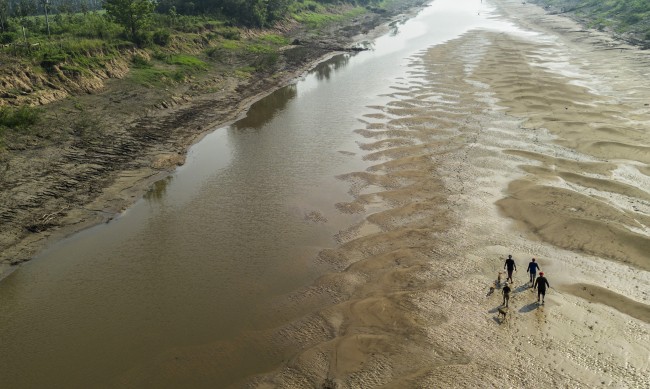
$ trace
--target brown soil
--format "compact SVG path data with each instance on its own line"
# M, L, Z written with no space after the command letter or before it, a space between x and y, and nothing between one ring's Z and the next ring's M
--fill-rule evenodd
M369 12L350 21L333 25L316 36L296 26L281 27L285 34L299 42L283 51L279 64L273 72L257 73L248 78L237 77L232 68L217 67L180 85L164 89L146 88L123 78L127 73L121 64L115 64L116 71L105 74L93 84L51 93L40 93L40 103L47 103L42 123L19 135L5 135L5 150L0 153L0 219L0 276L8 274L12 266L28 260L48 242L92 225L109 220L141 196L152 183L170 173L175 167L184 163L184 155L189 147L215 126L226 124L243 115L252 102L290 82L326 56L350 48L360 34L366 34L397 15L420 6L425 2L419 0L398 1L386 12ZM17 71L15 79L25 83L36 82L47 88L47 82ZM59 100L63 96L75 93L85 93Z

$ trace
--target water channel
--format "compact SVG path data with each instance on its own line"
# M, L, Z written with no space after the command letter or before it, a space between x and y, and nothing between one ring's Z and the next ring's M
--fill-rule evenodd
M369 43L372 50L352 55L339 55L323 63L296 82L255 103L245 118L229 126L216 129L188 151L187 163L167 179L156 183L146 196L110 223L91 228L52 246L0 283L0 386L5 388L156 387L184 384L194 387L224 387L248 376L273 369L286 357L267 349L252 333L279 325L297 313L267 309L274 300L313 281L327 269L314 260L321 249L335 245L334 234L359 220L359 216L340 213L334 204L350 199L348 183L335 178L339 174L367 169L358 146L360 119L370 106L385 104L391 85L408 76L409 57L430 46L444 42L474 28L511 28L489 17L488 7L480 1L438 0L413 18L393 25L389 33ZM172 374L178 381L160 381L157 361L168 359L176 353L187 357ZM221 352L203 352L202 346L221 343L231 347Z

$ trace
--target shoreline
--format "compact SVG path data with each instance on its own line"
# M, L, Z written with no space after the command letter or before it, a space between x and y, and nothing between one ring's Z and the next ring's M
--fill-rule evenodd
M176 167L182 165L189 149L214 130L231 124L243 117L252 104L279 89L294 82L312 69L319 63L344 52L335 49L352 47L365 39L372 39L387 30L388 24L399 18L416 13L428 5L426 1L397 1L390 12L375 14L370 12L357 20L331 26L315 47L311 47L299 65L289 64L270 80L264 75L258 75L255 79L243 81L226 80L221 92L189 96L182 91L193 85L180 85L177 91L163 91L167 98L161 103L166 109L145 109L145 116L126 116L125 121L111 123L111 127L131 127L140 125L148 129L152 125L147 122L154 118L170 131L169 138L159 141L143 153L138 155L135 169L122 168L104 175L102 182L110 183L92 192L97 194L80 205L68 205L62 206L47 205L30 210L31 220L47 220L53 227L46 226L43 231L24 234L18 242L5 247L0 252L0 281L11 274L21 263L29 261L47 246L81 231L112 220L145 195L153 183L173 174ZM57 106L54 110L67 111L72 104L77 105L84 96L78 96L50 105ZM172 126L166 121L178 114L185 116L188 112L191 116L191 123L181 123L175 120ZM12 231L8 228L0 236L0 247L15 234L21 234L14 227ZM107 93L107 100L114 101L110 85L102 91L90 97L100 99ZM290 33L291 37L305 38L300 31ZM336 33L345 27L347 36L340 36ZM38 192L53 189L49 188L34 188ZM122 80L111 80L109 84L122 82ZM322 42L330 42L322 48ZM239 92L244 87L245 93ZM169 141L174 145L170 148Z

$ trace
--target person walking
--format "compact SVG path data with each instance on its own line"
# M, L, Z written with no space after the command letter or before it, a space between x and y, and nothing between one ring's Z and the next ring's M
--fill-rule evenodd
M504 307L508 307L511 289L506 283L502 289L503 298L503 302L502 305L506 306Z
M516 271L516 265L514 260L512 257L512 255L508 255L508 259L506 259L504 266L504 267L507 271L508 276L506 280L506 283L509 279L511 283L513 283L512 274L513 270Z
M544 304L544 300L546 289L548 286L550 289L550 285L547 280L544 276L544 272L540 272L539 277L535 280L534 287L536 287L538 291L538 297L537 301L539 304L540 300L540 296L541 298L541 303Z
M532 258L532 260L528 265L527 272L529 273L530 277L531 288L533 288L536 277L537 270L541 270L535 258Z

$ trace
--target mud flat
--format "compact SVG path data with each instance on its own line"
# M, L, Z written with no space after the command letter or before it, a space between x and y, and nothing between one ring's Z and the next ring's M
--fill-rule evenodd
M246 385L259 388L282 387L358 388L363 387L647 387L650 370L650 271L650 176L647 171L650 157L650 86L648 82L649 54L581 29L566 17L546 15L539 7L511 0L494 0L492 17L510 21L521 29L474 30L411 58L411 76L393 83L392 102L359 119L367 159L377 163L365 172L352 172L340 178L354 183L355 201L338 205L341 210L366 213L366 221L345 232L341 246L321 253L319 259L340 270L322 277L310 288L290 296L286 304L311 308L311 313L267 335L279 350L289 342L304 349L276 372L254 379ZM500 289L486 297L508 253L513 255L518 265L507 319L499 319ZM543 306L538 305L525 272L528 261L535 256L552 284Z

